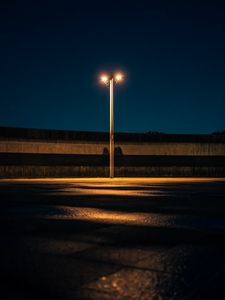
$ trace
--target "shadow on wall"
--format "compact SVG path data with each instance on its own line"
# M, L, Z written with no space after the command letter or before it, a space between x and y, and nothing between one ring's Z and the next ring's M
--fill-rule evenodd
M115 147L114 154L117 155L123 155L123 153L121 147ZM109 151L108 148L104 147L103 151L103 155L109 155Z

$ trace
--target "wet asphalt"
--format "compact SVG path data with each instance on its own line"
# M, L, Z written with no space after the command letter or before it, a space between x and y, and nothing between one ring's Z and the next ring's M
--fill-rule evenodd
M57 299L105 300L148 299L225 299L225 179L172 179L134 178L96 179L57 179L29 180L0 180L0 223L1 244L0 249L0 299Z

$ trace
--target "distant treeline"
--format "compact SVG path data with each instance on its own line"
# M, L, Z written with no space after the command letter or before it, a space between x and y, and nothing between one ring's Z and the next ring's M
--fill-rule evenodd
M33 140L56 141L66 141L70 142L74 141L103 142L107 142L109 139L109 133L107 132L76 131L60 130L35 129L27 128L1 127L0 128L0 139L3 140L11 139L18 140ZM160 132L150 131L146 133L115 133L115 141L118 142L146 143L151 142L225 142L225 131L215 132L211 134L168 134Z

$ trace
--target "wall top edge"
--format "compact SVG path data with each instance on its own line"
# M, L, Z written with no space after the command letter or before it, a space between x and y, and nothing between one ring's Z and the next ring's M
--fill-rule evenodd
M77 131L52 130L42 129L21 128L5 127L0 127L0 140L34 141L53 142L74 142L103 143L103 142L107 143L109 139L109 133L105 132ZM123 133L119 132L115 134L115 141L123 143L141 143L160 142L165 143L169 142L188 143L198 142L200 143L204 142L217 143L225 143L225 135L215 134L167 134L155 132L141 133Z

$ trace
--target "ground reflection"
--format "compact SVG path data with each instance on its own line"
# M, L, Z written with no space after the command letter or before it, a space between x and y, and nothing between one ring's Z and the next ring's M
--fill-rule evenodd
M37 180L0 181L0 198L6 200L1 202L1 233L0 262L2 273L2 285L7 299L37 299L122 300L127 299L150 300L212 299L216 297L224 300L225 292L224 282L225 272L224 268L225 262L225 227L224 180L203 179L100 179Z

